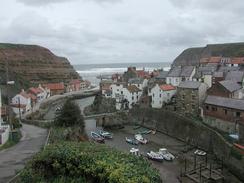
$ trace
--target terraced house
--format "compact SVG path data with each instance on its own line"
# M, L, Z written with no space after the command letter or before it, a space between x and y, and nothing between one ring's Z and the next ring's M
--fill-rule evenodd
M201 106L206 96L207 85L204 83L199 82L195 81L183 81L185 82L181 82L177 89L176 100L176 110L185 113L189 113L195 115L200 114L201 110Z

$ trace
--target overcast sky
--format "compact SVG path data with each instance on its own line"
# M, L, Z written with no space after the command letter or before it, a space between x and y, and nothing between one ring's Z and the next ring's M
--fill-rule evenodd
M185 49L189 47L205 46L205 44L231 42L240 42L244 41L244 18L243 14L244 6L244 0L139 0L2 0L0 8L0 42L35 44L46 47L58 55L67 57L73 64L102 63L141 62L170 62Z

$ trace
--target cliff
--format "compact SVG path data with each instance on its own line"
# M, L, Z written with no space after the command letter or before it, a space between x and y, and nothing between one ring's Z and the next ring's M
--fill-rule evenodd
M76 79L81 77L78 74L70 64L66 58L56 56L52 52L47 49L43 47L34 45L30 45L12 44L0 43L0 78L5 81L6 75L6 66L8 62L9 77L13 80L19 81L20 87L22 86L24 87L31 84L35 84L52 82L60 82L62 81L67 82L71 79Z
M205 47L194 48L190 48L183 51L174 61L172 65L175 66L180 66L191 65L195 66L198 65L201 58L212 56L234 57L244 57L244 43L230 43L226 44L210 44Z
M73 79L81 78L78 73L77 73L66 58L56 56L52 52L45 48L40 46L35 45L31 45L13 44L0 43L0 84L6 84L6 69L8 64L9 80L14 80L15 84L9 91L11 96L23 88L26 89L31 86L36 85L40 83L59 82L67 82ZM3 96L7 94L6 87L2 86Z

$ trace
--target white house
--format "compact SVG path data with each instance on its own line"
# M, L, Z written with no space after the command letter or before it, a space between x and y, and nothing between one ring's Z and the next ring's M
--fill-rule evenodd
M142 94L142 90L141 90L137 87L133 85L123 88L122 93L124 97L128 103L129 110L130 109L131 109L135 103L136 104L138 102Z
M11 105L13 109L13 110L17 115L19 112L23 113L31 110L31 100L30 95L28 95L23 89L20 94L17 94L14 98L13 96Z
M129 85L134 85L135 86L141 90L143 90L146 86L147 88L148 83L148 79L140 78L132 78L128 80L128 85L131 86Z
M29 88L28 93L30 95L34 95L34 98L37 100L33 101L38 103L47 98L50 97L50 89L45 88L45 89L40 85L36 88L33 87Z
M124 87L120 85L116 87L116 91L115 95L113 92L112 96L116 95L115 96L116 100L116 109L119 110L124 108L125 109L129 108L130 109L132 108L134 104L138 103L139 100L142 94L142 90L141 90L137 87L135 85L131 85L126 87ZM112 88L114 87L116 86L112 86Z
M121 83L123 82L119 83L115 83L110 86L112 91L112 98L115 98L121 95L122 94L124 93L122 91L125 85L125 83Z
M174 86L179 86L179 84L183 81L191 81L193 80L193 76L195 75L196 70L194 66L175 66L177 67L173 67L169 72L166 78L166 83L169 84L173 85Z
M176 88L174 86L167 84L160 85L156 84L151 90L152 104L151 102L152 108L162 108L163 105L170 102L172 98L176 93Z
M2 110L1 90L0 88L0 145L1 145L5 144L8 140L9 137L10 127L9 125L3 125L1 110Z

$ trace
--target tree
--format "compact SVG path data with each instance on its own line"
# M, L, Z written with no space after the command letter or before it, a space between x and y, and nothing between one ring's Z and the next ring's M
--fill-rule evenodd
M54 122L55 126L64 127L69 127L78 126L82 128L84 131L85 125L83 115L81 115L81 112L79 107L77 104L70 100L67 100L64 104L60 111L58 111L56 112L56 116Z

